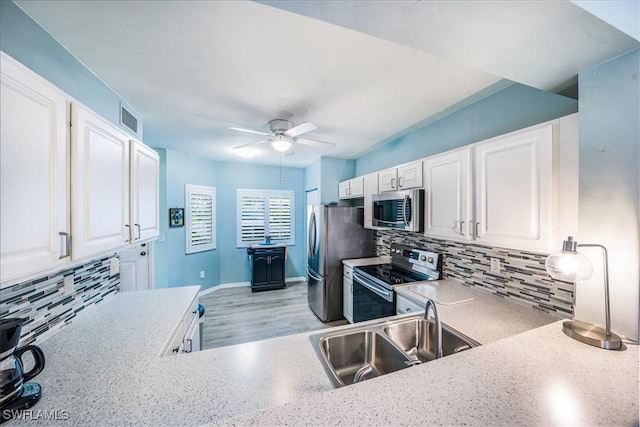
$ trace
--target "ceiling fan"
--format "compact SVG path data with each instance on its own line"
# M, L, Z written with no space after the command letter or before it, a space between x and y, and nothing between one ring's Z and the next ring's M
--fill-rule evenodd
M328 142L305 138L300 138L299 136L318 128L312 123L305 122L295 125L290 121L285 119L275 119L268 122L270 131L266 132L238 127L230 127L227 129L249 133L267 136L271 138L263 140L252 142L233 147L234 150L238 150L255 145L268 142L277 151L289 155L294 155L293 144L299 144L311 146L316 146L333 147L335 144Z

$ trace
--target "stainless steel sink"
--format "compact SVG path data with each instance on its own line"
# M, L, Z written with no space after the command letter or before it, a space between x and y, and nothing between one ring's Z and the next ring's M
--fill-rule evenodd
M379 376L405 368L411 360L407 355L400 351L390 342L374 331L366 330L344 334L322 337L319 342L322 352L336 376L331 380L342 385L347 385L367 379Z
M361 326L357 325L339 330L310 336L313 347L330 379L335 388L340 387L389 373L434 359L435 328L432 321L425 321L422 314L391 320L382 320ZM481 345L442 323L443 357Z
M435 359L436 326L434 322L430 320L428 321L423 318L415 318L397 322L384 327L383 331L389 339L403 350L414 360L425 362ZM476 347L480 344L443 324L442 327L442 353L443 357Z

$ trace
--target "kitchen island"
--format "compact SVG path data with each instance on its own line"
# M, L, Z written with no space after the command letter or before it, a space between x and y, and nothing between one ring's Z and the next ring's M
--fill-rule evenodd
M505 338L494 322L489 322L481 338L468 331L482 329L483 311L504 312L503 304L514 304L498 297L467 303L456 324L455 306L439 307L443 321L484 344L480 347L343 388L334 390L310 344L308 333L192 353L160 358L158 353L198 291L197 286L119 294L76 319L71 325L41 344L47 358L47 367L35 380L43 386L43 396L33 411L62 411L65 419L47 420L47 425L117 425L290 424L349 424L353 425L410 424L453 425L457 424L528 425L576 424L589 425L630 425L638 422L638 347L627 345L625 351L605 351L579 343L563 334L560 321L538 327L541 313L528 307L517 306L507 309L519 319L504 318L501 323L526 325L530 321L532 330ZM8 425L30 424L35 421L13 420ZM549 316L546 323L555 321Z

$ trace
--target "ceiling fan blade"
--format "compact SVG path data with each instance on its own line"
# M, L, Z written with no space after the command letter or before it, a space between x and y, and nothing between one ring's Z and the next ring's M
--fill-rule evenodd
M268 142L271 140L260 140L262 141L257 141L248 143L233 147L234 151L236 149L240 149L248 147L254 145L262 143Z
M336 144L328 142L317 140L305 138L297 138L293 141L296 143L302 144L303 145L314 146L335 147Z
M255 134L267 136L274 136L272 135L274 134L265 132L254 130L236 127L228 127L228 129L238 131Z
M285 134L290 137L294 138L297 136L314 130L318 127L311 123L304 122L286 131Z

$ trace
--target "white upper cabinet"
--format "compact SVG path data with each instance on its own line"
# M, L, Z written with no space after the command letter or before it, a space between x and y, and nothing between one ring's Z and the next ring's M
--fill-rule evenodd
M489 243L496 246L522 248L547 251L551 241L553 173L552 155L553 151L553 133L552 124L498 138L475 146L475 222L472 231L479 243Z
M395 167L378 172L378 188L380 193L384 192L401 190L415 188L421 188L423 185L423 181L422 160Z
M471 148L466 148L424 159L424 175L426 194L425 235L442 238L464 239L470 239L469 227L471 215L471 171L470 166Z
M355 198L364 196L364 186L363 177L357 177L352 179L345 181L339 183L339 198L344 199Z
M419 188L423 187L423 161L417 161L398 167L397 177L398 183L398 189L401 190L415 188Z
M131 140L131 183L130 187L131 193L131 213L132 237L133 241L153 238L159 236L159 167L160 163L158 153L136 140Z
M373 195L378 193L378 173L373 173L365 176L364 177L364 228L373 228L372 219L373 221Z
M130 219L129 178L130 168L129 163L130 151L129 137L113 125L82 106L74 103L72 111L71 165L72 183L72 213L73 237L72 254L73 260L84 259L125 246L132 238L134 232Z
M69 104L64 94L46 81L21 65L5 54L1 53L0 127L1 197L1 258L0 275L3 284L39 271L45 271L61 267L69 260L67 236L70 232L69 204L68 139Z
M388 169L378 172L378 189L379 193L391 191L395 191L398 189L397 176L398 169L396 167Z

